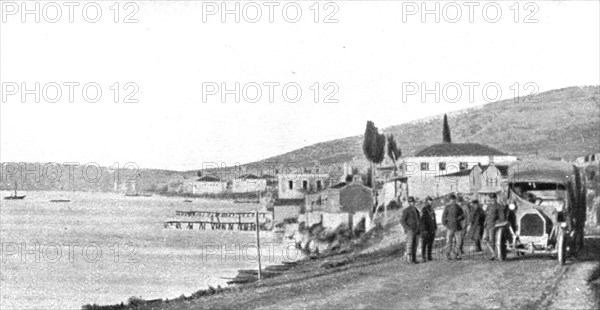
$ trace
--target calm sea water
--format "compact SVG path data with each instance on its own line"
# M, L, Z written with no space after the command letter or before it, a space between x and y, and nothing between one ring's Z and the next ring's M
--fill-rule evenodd
M23 308L79 308L86 303L111 304L125 302L131 295L147 299L180 297L209 286L226 285L225 277L235 277L238 269L256 269L256 232L182 230L164 229L163 222L174 218L175 210L254 211L257 205L242 205L229 202L197 199L190 203L183 202L183 198L159 197L125 197L119 194L68 192L27 192L26 200L1 200L0 205L0 240L1 244L0 309ZM263 266L299 259L300 255L288 240L282 240L273 234L261 232L261 253ZM50 199L70 199L69 203L51 203ZM9 192L2 192L1 196L7 196Z

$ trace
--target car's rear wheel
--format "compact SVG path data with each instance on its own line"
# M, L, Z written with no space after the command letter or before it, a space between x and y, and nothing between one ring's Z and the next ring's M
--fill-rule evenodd
M498 260L503 261L506 259L507 255L507 244L506 231L505 227L501 227L496 230L496 251L498 256Z

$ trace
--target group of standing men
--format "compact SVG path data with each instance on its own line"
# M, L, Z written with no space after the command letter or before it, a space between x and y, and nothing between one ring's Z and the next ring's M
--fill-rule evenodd
M492 255L488 258L495 259L496 254L494 250L494 235L496 223L506 220L506 207L498 203L496 193L491 193L483 207L476 198L469 203L465 202L461 196L457 197L454 193L449 195L450 202L445 206L442 216L441 223L446 229L446 244L444 248L444 252L448 260L460 260L464 252L463 247L465 239L473 240L477 252L482 252L482 241ZM417 263L417 248L419 235L422 243L421 251L422 263L432 259L432 250L437 228L436 216L432 205L433 199L427 196L420 213L416 206L414 197L408 197L408 206L403 212L400 221L406 235L406 248L410 263Z

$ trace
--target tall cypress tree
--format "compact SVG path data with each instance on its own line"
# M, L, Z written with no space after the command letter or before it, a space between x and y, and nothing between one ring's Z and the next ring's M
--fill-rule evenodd
M375 190L376 183L373 175L374 171L373 165L377 163L381 163L385 157L385 151L386 139L385 135L379 133L377 128L372 121L368 121L365 131L363 145L363 151L366 157L370 163L370 168L368 172L371 180L371 187ZM375 199L377 205L377 196Z
M364 135L363 146L363 152L366 158L371 162L373 162L376 153L377 137L378 134L377 129L372 121L367 121L367 123Z
M387 153L389 157L394 163L395 164L397 160L401 155L401 151L398 147L394 137L392 134L389 134L387 138L388 142L387 147Z
M386 138L385 134L379 134L377 131L376 136L376 148L375 155L376 155L373 160L374 163L377 164L381 163L385 158L386 153L385 150L386 142Z
M450 129L448 123L447 116L445 113L443 123L443 143L451 143L451 136Z

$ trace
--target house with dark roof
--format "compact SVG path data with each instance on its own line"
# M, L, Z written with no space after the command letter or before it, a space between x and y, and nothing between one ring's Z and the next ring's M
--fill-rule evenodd
M471 192L471 187L469 181L469 175L474 167L485 167L492 165L506 164L514 161L518 158L491 147L476 143L441 143L432 145L418 152L413 156L405 158L402 164L402 172L408 180L409 195L420 197L429 196L439 196L454 192Z
M233 179L231 186L231 191L235 193L244 193L262 191L260 192L267 190L267 181L266 179L253 174L245 174L237 178Z

